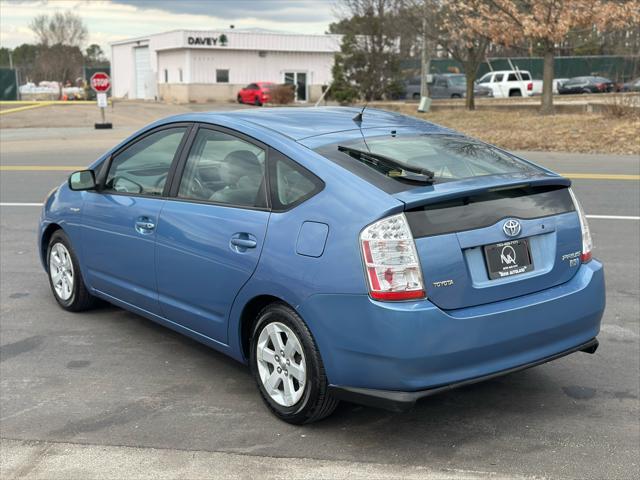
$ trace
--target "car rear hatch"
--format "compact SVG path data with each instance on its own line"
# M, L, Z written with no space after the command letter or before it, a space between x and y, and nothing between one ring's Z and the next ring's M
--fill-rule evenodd
M405 203L405 214L413 234L422 269L427 296L434 304L443 309L455 309L493 302L539 291L568 281L578 269L582 244L580 222L568 189L570 180L542 172L530 174L513 174L489 176L435 184L396 193L395 197Z

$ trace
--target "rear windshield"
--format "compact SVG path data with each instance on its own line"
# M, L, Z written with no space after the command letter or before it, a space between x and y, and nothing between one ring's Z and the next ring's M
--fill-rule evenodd
M409 183L411 188L416 186L415 182L410 182L403 178L389 173L388 169L378 168L374 165L354 158L347 153L338 150L338 146L343 146L385 156L410 167L432 171L436 183L489 175L536 171L535 167L491 146L462 136L434 134L417 134L401 136L390 134L382 136L367 137L366 142L362 139L324 145L315 151L375 184L385 183L386 179L396 183ZM379 181L376 177L383 177L385 181ZM400 191L408 188L393 188Z

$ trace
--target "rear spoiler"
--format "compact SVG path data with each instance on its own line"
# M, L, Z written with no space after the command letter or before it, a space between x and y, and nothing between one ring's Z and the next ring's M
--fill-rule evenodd
M405 210L473 195L477 195L493 191L517 188L551 186L568 187L572 184L570 179L555 174L542 172L534 172L530 173L517 173L475 177L463 180L444 182L403 191L393 194L393 197L405 204Z

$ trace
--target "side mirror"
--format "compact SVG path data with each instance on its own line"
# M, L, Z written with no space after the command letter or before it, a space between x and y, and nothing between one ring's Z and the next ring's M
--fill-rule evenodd
M95 174L93 170L80 170L82 171L77 171L71 174L68 180L68 184L70 189L76 191L92 190L97 187L95 178Z

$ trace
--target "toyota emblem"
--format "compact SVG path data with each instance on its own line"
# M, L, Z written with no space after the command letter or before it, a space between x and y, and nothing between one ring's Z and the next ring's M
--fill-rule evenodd
M519 221L514 219L511 219L506 221L503 225L503 230L505 234L509 237L515 237L519 235L521 231L521 225Z

